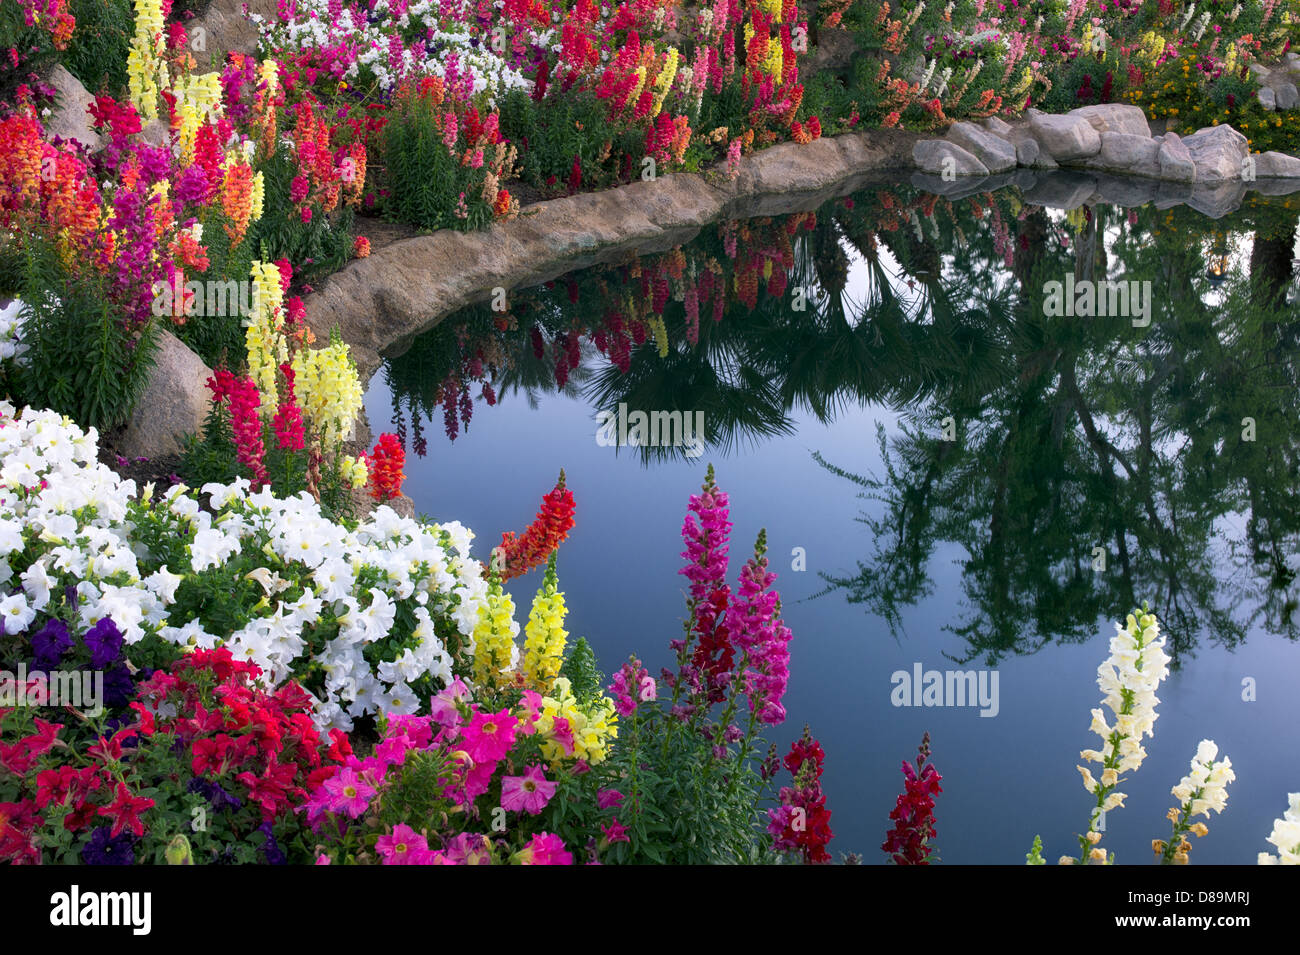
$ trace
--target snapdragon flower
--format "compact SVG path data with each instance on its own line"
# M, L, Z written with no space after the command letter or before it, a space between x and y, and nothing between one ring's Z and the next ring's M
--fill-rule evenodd
M1083 760L1102 764L1101 780L1095 779L1087 767L1078 766L1085 788L1095 796L1096 802L1087 833L1079 838L1083 852L1079 861L1106 856L1095 844L1101 836L1097 826L1100 814L1123 805L1125 795L1117 789L1124 773L1137 770L1147 755L1140 740L1153 735L1157 700L1155 690L1168 673L1169 658L1164 651L1165 639L1159 636L1159 623L1154 615L1144 612L1140 617L1129 613L1125 627L1116 626L1116 634L1110 640L1110 655L1098 668L1098 684L1104 695L1103 704L1113 713L1114 725L1108 723L1101 708L1092 709L1091 731L1102 737L1101 749L1080 751Z
M1288 793L1289 806L1283 816L1275 821L1273 830L1267 840L1278 849L1278 854L1274 856L1266 852L1259 853L1257 862L1261 865L1300 865L1300 793Z
M1226 785L1236 779L1227 756L1217 762L1218 748L1212 740L1201 740L1191 764L1191 770L1171 791L1181 805L1169 810L1168 816L1173 824L1173 833L1170 841L1154 840L1151 845L1163 864L1186 864L1191 845L1186 836L1189 832L1201 837L1208 833L1208 828L1203 822L1191 823L1191 819L1198 815L1208 816L1211 811L1221 813L1226 806L1227 798Z

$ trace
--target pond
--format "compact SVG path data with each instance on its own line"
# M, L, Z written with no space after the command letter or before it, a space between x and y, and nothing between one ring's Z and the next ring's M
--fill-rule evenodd
M792 639L787 722L767 735L783 752L807 722L824 745L834 852L856 851L875 864L908 758L928 730L942 783L935 843L943 863L1020 863L1037 833L1050 860L1076 850L1090 807L1076 767L1092 740L1089 711L1101 704L1096 673L1117 620L1145 601L1158 616L1174 659L1145 764L1125 782L1126 805L1109 813L1105 843L1122 863L1147 863L1199 739L1212 737L1237 771L1227 810L1192 853L1194 863L1251 863L1300 780L1300 593L1300 447L1295 426L1300 353L1296 236L1300 199L1249 194L1239 209L1214 219L1181 204L1041 206L1016 186L948 198L900 185L866 188L805 213L714 224L684 247L585 270L456 313L385 361L365 399L373 430L397 429L408 443L407 490L421 513L474 527L485 554L503 530L522 530L563 467L577 502L577 525L558 555L571 638L588 637L607 675L633 652L658 674L685 614L680 525L710 462L732 503L731 582L763 527ZM983 671L983 705L901 705L900 676L929 671ZM537 571L507 586L525 608L540 580ZM651 447L627 443L656 423Z

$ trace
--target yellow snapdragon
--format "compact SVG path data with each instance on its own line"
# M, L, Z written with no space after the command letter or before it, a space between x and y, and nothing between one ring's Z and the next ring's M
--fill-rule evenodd
M568 632L562 628L566 611L563 593L558 591L558 578L555 567L555 559L553 554L548 562L543 582L534 598L525 630L525 646L524 671L529 685L543 693L548 692L560 672Z
M279 269L275 264L256 261L252 264L251 275L253 285L251 311L247 321L246 342L250 374L264 399L261 407L272 415L278 402L276 375L278 365L288 360L287 342L278 333L278 314L282 301Z
M216 122L221 116L221 94L220 75L214 72L184 76L178 78L174 88L176 107L180 117L178 139L184 160L188 163L193 162L197 133L200 127L206 122Z
M252 185L250 201L250 225L260 220L263 214L265 189L263 172L257 171L254 177Z
M364 459L356 458L350 455L346 455L341 458L340 469L342 478L352 489L359 489L365 486L369 478L369 469Z
M617 736L617 717L613 701L603 695L583 709L573 695L570 682L567 677L557 677L551 695L543 697L539 718L535 724L543 757L555 766L566 759L583 760L592 765L600 764L608 755L611 743ZM567 721L567 732L557 732L556 719Z
M474 634L474 672L476 681L482 686L496 682L501 675L512 669L518 662L518 650L515 640L520 628L514 617L514 605L512 597L504 592L499 579L494 576L490 579L487 600L480 606L478 622Z
M362 406L364 393L346 344L336 339L324 349L302 349L293 356L292 364L295 374L295 393L310 428L327 445L345 438Z
M157 103L160 89L168 86L166 66L160 59L165 49L161 0L134 0L135 29L128 51L128 88L131 100L146 123L158 118Z
M636 72L637 81L633 89L626 102L629 107L635 108L645 84L646 76L646 70L645 66L639 66Z
M654 86L654 96L650 113L651 117L657 116L661 110L665 99L670 89L677 72L679 63L679 53L676 47L669 47L664 66L656 78Z

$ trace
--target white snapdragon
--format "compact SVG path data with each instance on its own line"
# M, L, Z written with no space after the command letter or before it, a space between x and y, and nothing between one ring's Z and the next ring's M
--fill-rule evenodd
M1102 764L1101 779L1094 778L1088 767L1078 766L1085 789L1097 798L1087 833L1080 841L1085 853L1078 861L1106 861L1106 853L1095 845L1100 838L1098 823L1100 814L1122 806L1126 795L1117 789L1123 773L1138 769L1147 755L1141 744L1142 738L1152 736L1158 700L1155 690L1168 673L1168 661L1156 616L1143 612L1140 617L1130 613L1124 627L1116 626L1116 633L1110 640L1108 657L1098 668L1098 685L1103 694L1103 705L1111 710L1113 725L1101 708L1092 709L1090 730L1101 738L1100 748L1080 751L1081 759Z
M1217 762L1218 747L1212 740L1203 740L1198 746L1197 752L1191 763L1191 770L1171 791L1173 796L1178 799L1188 819L1202 814L1208 816L1211 811L1221 813L1226 806L1227 798L1227 784L1236 779L1227 756Z
M1288 793L1289 806L1282 818L1275 820L1274 827L1267 841L1276 847L1279 852L1276 856L1261 851L1258 856L1258 865L1300 865L1300 793Z

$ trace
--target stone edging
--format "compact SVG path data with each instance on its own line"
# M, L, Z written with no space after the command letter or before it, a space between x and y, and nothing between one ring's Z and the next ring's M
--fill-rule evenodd
M1247 137L1229 125L1209 126L1184 137L1170 131L1154 137L1144 111L1133 105L1111 103L1080 107L1063 114L1047 114L1031 109L1011 124L995 116L984 120L982 126L971 122L954 122L943 140L922 140L913 147L913 159L922 172L951 182L966 176L989 176L1021 167L1047 171L1061 167L1193 185L1215 185L1234 180L1246 182L1267 179L1300 179L1300 159L1280 152L1249 153Z
M336 327L350 347L364 382L379 368L380 353L392 352L451 312L488 297L491 290L536 284L630 252L664 251L688 241L705 225L720 218L776 215L809 208L832 196L853 192L868 175L896 170L900 183L912 172L906 156L917 135L904 132L875 130L819 139L804 145L785 142L744 158L735 180L680 172L611 189L540 202L526 208L520 217L474 233L447 230L400 240L331 274L305 301L307 322L320 339Z

